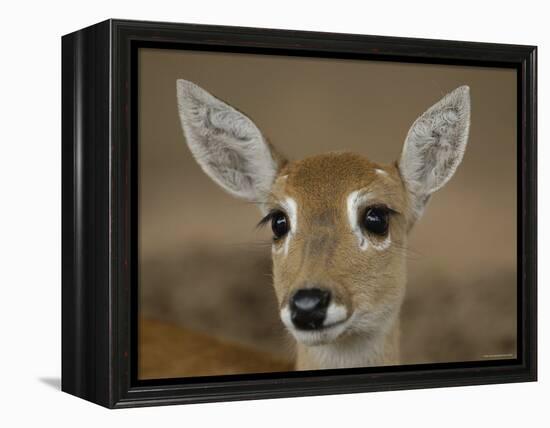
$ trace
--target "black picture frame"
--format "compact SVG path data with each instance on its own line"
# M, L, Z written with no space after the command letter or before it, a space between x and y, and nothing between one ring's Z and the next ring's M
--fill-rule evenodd
M532 381L537 380L537 314L536 289L537 273L536 72L537 47L527 46L263 29L117 20L108 20L62 37L62 390L95 403L111 408L391 390ZM136 118L137 71L136 50L140 47L151 47L338 58L514 68L518 73L518 171L518 352L515 360L430 364L373 368L222 376L140 382L137 378L137 181Z

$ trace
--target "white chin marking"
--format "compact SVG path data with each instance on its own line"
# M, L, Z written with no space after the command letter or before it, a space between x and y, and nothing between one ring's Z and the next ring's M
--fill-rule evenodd
M375 171L378 174L384 176L388 176L388 173L385 171L381 169L376 168Z
M327 327L340 322L344 321L347 317L347 310L345 306L332 303L328 306L326 317L323 323L323 326Z
M298 342L308 346L314 346L326 344L334 341L347 329L349 322L342 322L329 327L325 327L319 330L299 330L294 328L290 330L292 334Z
M347 312L345 306L331 304L327 312L327 318L323 324L323 328L318 330L299 330L292 323L290 310L288 305L281 309L280 316L283 323L297 341L305 345L314 346L328 343L337 339L348 327L352 320L352 316L346 320Z

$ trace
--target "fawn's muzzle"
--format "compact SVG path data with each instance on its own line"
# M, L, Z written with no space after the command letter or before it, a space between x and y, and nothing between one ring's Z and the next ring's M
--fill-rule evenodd
M298 289L292 296L289 303L292 322L296 328L304 330L313 330L321 328L326 317L331 295L330 291L313 288L308 289Z

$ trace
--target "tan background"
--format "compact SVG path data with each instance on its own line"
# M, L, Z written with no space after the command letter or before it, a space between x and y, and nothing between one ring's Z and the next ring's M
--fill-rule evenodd
M433 197L424 216L413 230L410 242L408 291L402 314L402 363L461 361L516 357L516 71L503 69L249 55L142 49L140 53L139 113L140 175L140 314L147 318L166 322L281 357L290 355L292 344L278 319L275 297L270 284L270 232L254 230L260 216L254 206L228 196L201 171L186 147L176 108L176 78L191 80L249 115L280 151L292 160L331 150L347 150L361 153L379 162L391 162L398 157L408 129L417 116L450 90L465 83L471 87L472 117L470 138L464 161L451 181Z

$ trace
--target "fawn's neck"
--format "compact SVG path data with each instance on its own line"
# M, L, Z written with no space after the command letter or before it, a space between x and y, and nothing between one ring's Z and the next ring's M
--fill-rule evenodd
M308 346L298 343L297 347L296 370L307 370L341 368L363 367L399 364L399 320L395 319L388 331L374 335L366 336L357 335L340 339L333 343L316 346Z

